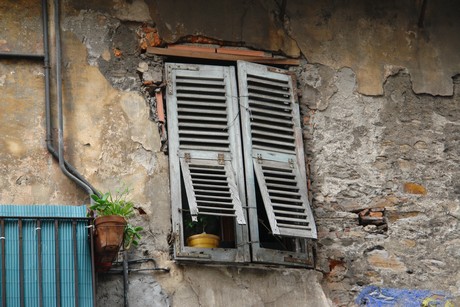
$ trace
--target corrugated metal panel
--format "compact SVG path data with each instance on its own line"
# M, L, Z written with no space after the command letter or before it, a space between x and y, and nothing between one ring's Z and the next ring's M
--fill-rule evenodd
M2 282L6 291L0 291L0 301L4 301L6 293L6 306L21 306L21 292L24 306L40 306L40 293L38 232L41 231L41 236L42 300L42 306L56 306L59 299L61 306L80 306L94 306L93 287L90 248L88 241L88 232L86 220L76 220L75 235L77 252L74 257L73 231L72 220L68 219L59 219L56 238L55 220L45 219L41 221L41 227L37 227L37 220L26 217L60 217L65 218L86 216L86 206L30 206L2 205L0 209L0 217L4 217L5 230L4 236L5 244L5 256L0 248L0 258L5 257L5 278ZM18 219L9 219L5 217L22 217L22 232L20 229ZM59 270L56 271L56 258L59 259ZM21 268L21 258L19 252L21 247L23 263ZM56 245L59 251L57 258L56 256ZM0 266L0 276L4 275ZM56 288L61 288L59 296ZM22 247L20 237L22 233ZM21 278L24 282L21 287ZM75 268L77 273L75 277Z

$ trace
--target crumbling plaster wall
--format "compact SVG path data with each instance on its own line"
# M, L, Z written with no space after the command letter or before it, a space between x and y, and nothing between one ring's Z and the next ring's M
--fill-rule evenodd
M459 298L460 276L457 269L460 264L457 246L460 237L458 232L460 207L458 188L460 135L459 80L455 79L455 94L451 97L438 97L414 94L411 88L410 76L404 70L388 78L384 86L384 95L380 97L363 96L356 91L356 75L350 68L344 68L337 71L329 67L309 64L302 67L300 73L304 85L302 102L303 106L307 155L310 164L314 210L318 228L318 266L325 274L324 286L334 304L346 305L358 294L362 286L369 284L397 288L444 290ZM387 226L360 225L358 213L369 208L383 208Z
M136 220L146 229L141 246L132 252L131 258L154 257L160 266L172 267L170 273L130 274L130 301L132 305L216 306L231 301L240 306L326 306L331 301L337 305L351 305L363 286L371 284L392 287L443 290L460 297L458 244L459 194L460 113L458 80L451 77L460 72L457 35L460 25L454 18L459 7L447 2L429 3L423 28L417 28L419 8L416 2L372 2L361 1L335 2L288 1L283 15L282 1L246 1L200 2L121 0L79 1L64 1L63 31L66 156L89 181L102 190L112 188L122 181L133 186L132 196L140 210ZM150 120L149 107L140 93L140 81L136 69L140 61L135 30L144 22L155 23L163 40L171 42L188 35L201 35L232 42L244 42L248 47L281 52L291 56L302 54L307 60L297 69L307 157L309 163L313 206L319 230L317 270L226 268L179 266L169 260L167 237L170 227L168 159L160 150L160 139L156 124ZM0 66L0 87L2 91L0 137L0 202L22 204L81 204L88 201L87 196L65 177L46 150L44 125L43 68L29 61L1 61ZM12 16L1 20L8 30L0 38L0 51L41 52L39 28L21 27ZM122 306L121 276L99 276L98 301L101 306ZM359 225L358 211L373 207L385 208L388 229ZM21 3L0 5L3 14L20 16ZM30 8L31 18L38 24L40 10ZM161 78L161 67L155 66L156 77ZM30 38L19 44L18 36ZM416 183L411 190L407 183Z

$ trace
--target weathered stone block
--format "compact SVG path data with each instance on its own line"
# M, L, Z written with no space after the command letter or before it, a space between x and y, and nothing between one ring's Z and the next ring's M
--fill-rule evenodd
M402 272L406 271L406 267L404 263L397 257L388 253L387 251L383 250L375 250L370 252L367 260L369 264L379 269L383 269L390 270L398 272Z
M408 182L409 183L405 183L403 188L405 193L412 194L422 195L426 195L427 193L427 191L425 187L419 184Z

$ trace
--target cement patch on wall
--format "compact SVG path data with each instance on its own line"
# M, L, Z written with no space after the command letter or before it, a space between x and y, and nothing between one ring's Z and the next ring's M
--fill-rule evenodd
M460 30L460 24L457 17L460 12L460 5L451 1L441 1L427 4L423 28L418 26L421 8L417 1L387 1L373 2L357 0L351 2L317 1L288 1L287 12L290 22L291 35L298 43L303 53L310 62L323 64L335 68L350 67L356 72L359 92L368 95L382 95L384 82L388 75L386 71L389 65L408 68L411 78L413 90L417 93L426 93L434 95L453 95L452 77L460 72L460 57L459 53L460 41L457 37Z

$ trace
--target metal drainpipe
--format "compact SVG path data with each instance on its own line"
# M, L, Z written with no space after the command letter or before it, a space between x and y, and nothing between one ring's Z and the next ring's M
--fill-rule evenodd
M51 120L50 93L50 70L49 55L48 22L48 17L47 0L42 0L42 14L43 32L44 54L35 54L4 52L0 52L0 58L13 59L22 59L35 61L44 60L45 86L45 102L46 124L46 142L48 151L52 154L53 157L59 160L59 155L54 148L52 143ZM102 196L75 168L63 158L64 167L67 172L63 171L66 173L70 171L72 178L76 183L87 191L91 190L91 193L97 194L98 196Z
M55 28L56 50L56 89L57 99L58 121L58 153L57 155L60 167L64 174L74 181L90 195L94 193L100 195L95 188L90 185L65 159L64 154L63 121L62 92L61 58L62 52L61 48L60 27L59 0L54 0L54 20ZM49 82L50 78L49 73L50 70L49 63L48 27L47 22L48 16L46 0L42 0L43 10L43 24L44 38L45 60L45 90L47 129L47 134L46 138L48 150L56 157L56 153L52 145L51 136L51 122L50 124L51 114L50 105ZM68 172L70 168L72 172Z
M124 300L124 307L129 307L128 297L129 285L129 279L128 274L129 270L128 265L128 254L126 248L123 252L123 280Z
M52 138L51 117L50 87L50 63L49 56L48 15L47 0L42 0L43 35L44 49L44 61L45 83L45 100L46 122L46 142L48 151L50 152L55 159L59 160L59 156L54 147L53 146ZM99 192L87 181L83 177L73 166L64 159L64 163L66 168L81 181L91 188L93 192L99 196L101 196Z

